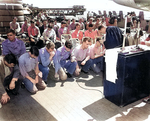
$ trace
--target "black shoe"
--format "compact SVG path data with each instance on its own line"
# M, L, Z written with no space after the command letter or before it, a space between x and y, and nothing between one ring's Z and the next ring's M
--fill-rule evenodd
M25 87L24 83L21 83L21 88L24 89Z
M86 74L88 74L88 72L86 72L83 70L80 71Z
M71 74L67 73L66 73L68 78L71 78L73 76Z
M44 81L47 86L48 84L48 83Z

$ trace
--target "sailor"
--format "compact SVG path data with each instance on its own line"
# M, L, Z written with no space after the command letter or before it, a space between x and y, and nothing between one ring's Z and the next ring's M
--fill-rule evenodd
M72 22L70 25L70 31L75 30L76 25L75 20L73 17Z
M100 73L98 72L103 71L104 63L104 57L103 57L105 53L105 47L103 43L103 39L102 41L101 38L97 38L96 41L96 43L90 46L90 58L91 58L93 63L91 67L91 69L96 73Z
M28 27L28 34L31 47L32 46L37 46L39 49L43 47L43 41L41 40L40 39L41 34L40 33L39 29L36 25L35 27L35 23L32 19L31 22L30 20L31 26Z
M66 21L62 21L61 24L61 28L59 28L58 32L58 36L61 41L61 35L64 34L68 34L69 32L69 31L66 26Z
M83 33L84 32L80 31L80 26L81 24L80 23L76 23L76 27L75 31L71 34L72 38L78 38L80 40L80 44L81 42L83 37Z
M88 29L89 30L86 30L84 34L86 38L87 37L90 37L91 38L93 42L91 43L95 43L95 37L96 35L94 30L93 29L93 24L89 24Z
M73 51L73 55L75 56L75 59L77 62L78 63L76 67L76 74L79 74L80 72L80 70L86 74L88 73L88 71L92 64L92 60L90 58L90 53L89 44L91 41L91 39L87 37L86 37L82 39L84 40L83 41L81 45L79 45L76 47L75 48Z
M42 21L43 25L40 27L39 28L41 36L46 28L47 30L47 19L43 20Z
M16 59L15 55L11 54L7 54L6 56L0 56L0 71L1 69L0 74L0 102L3 104L7 103L10 99L9 94L8 96L8 92L10 92L14 95L17 95L21 84L21 75L19 69L18 63Z
M10 29L14 30L16 33L17 35L20 31L20 26L18 22L17 21L17 17L13 17L13 21L11 22L10 23Z
M42 79L39 75L40 71L39 70L38 63L38 59L39 51L37 47L35 46L33 46L29 49L31 50L27 53L24 53L24 54L20 56L19 61L19 65L20 71L22 76L24 77L23 82L25 86L28 91L34 94L39 90L44 90L46 87L46 85Z
M27 37L28 35L28 29L29 25L28 24L28 20L26 19L25 18L24 23L21 28L22 37Z
M68 75L68 79L69 77L70 79L75 71L76 67L77 64L73 58L75 57L73 56L72 55L72 44L68 39L65 43L65 45L57 49L56 53L53 60L55 68L55 77L60 79L61 80L66 80L67 78ZM66 72L63 70L66 69Z
M46 43L48 41L52 41L54 43L56 40L56 34L52 26L53 25L48 25L48 28L44 30L43 35L45 42Z
M8 39L6 39L6 40L2 42L2 49L3 47L2 55L5 55L13 53L16 57L17 58L18 58L23 54L27 51L26 50L25 45L23 41L16 38L15 35L16 35L14 30L10 30L12 29L8 30L7 35Z
M104 35L106 34L104 44L106 49L109 49L117 47L121 47L121 46L123 42L123 35L121 34L123 34L121 30L116 26L109 26L107 27L102 25L100 26L99 27L99 32Z
M53 57L55 54L55 50L56 52L55 48L55 44L52 42L48 42L47 44L46 42L46 47L44 47L39 50L39 54L38 58L39 62L39 69L42 73L42 79L43 79L45 83L47 83L47 79L49 72L49 67L51 63L52 59L53 61Z

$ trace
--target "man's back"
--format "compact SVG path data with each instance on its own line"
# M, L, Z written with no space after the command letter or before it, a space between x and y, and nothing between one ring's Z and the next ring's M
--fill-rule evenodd
M121 46L123 42L123 34L122 36L123 33L122 32L118 27L114 26L110 26L106 28L106 41L104 43L106 49L109 49L117 47L121 47Z

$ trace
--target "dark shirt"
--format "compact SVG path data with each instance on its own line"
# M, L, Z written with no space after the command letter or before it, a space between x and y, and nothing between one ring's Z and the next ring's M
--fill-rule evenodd
M121 46L123 42L123 34L122 36L123 33L122 32L118 27L114 26L108 26L106 29L106 41L104 43L106 49L109 49L117 47L121 47Z

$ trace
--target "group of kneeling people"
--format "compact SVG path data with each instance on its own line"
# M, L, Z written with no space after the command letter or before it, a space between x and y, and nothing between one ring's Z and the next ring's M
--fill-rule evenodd
M15 95L17 95L20 87L23 84L28 91L34 94L35 93L39 90L44 90L46 87L48 74L49 74L50 65L53 64L55 69L55 78L56 78L63 81L67 79L67 77L70 78L74 75L75 76L79 76L81 71L82 73L88 74L89 69L91 69L95 72L98 73L103 70L104 59L103 56L105 53L105 47L104 45L99 38L96 39L96 43L90 46L89 46L91 42L91 39L87 37L83 38L82 43L74 48L73 47L72 42L69 40L66 41L64 46L62 46L56 50L55 48L55 44L52 42L48 42L45 47L39 49L35 46L32 46L29 51L30 52L26 52L26 49L23 41L19 40L15 37L15 32L11 29L7 34L8 39L7 39L2 43L3 53L2 51L2 56L0 56L0 70L1 68L0 75L0 95L1 103L3 104L7 103L10 99L8 92L10 92Z

